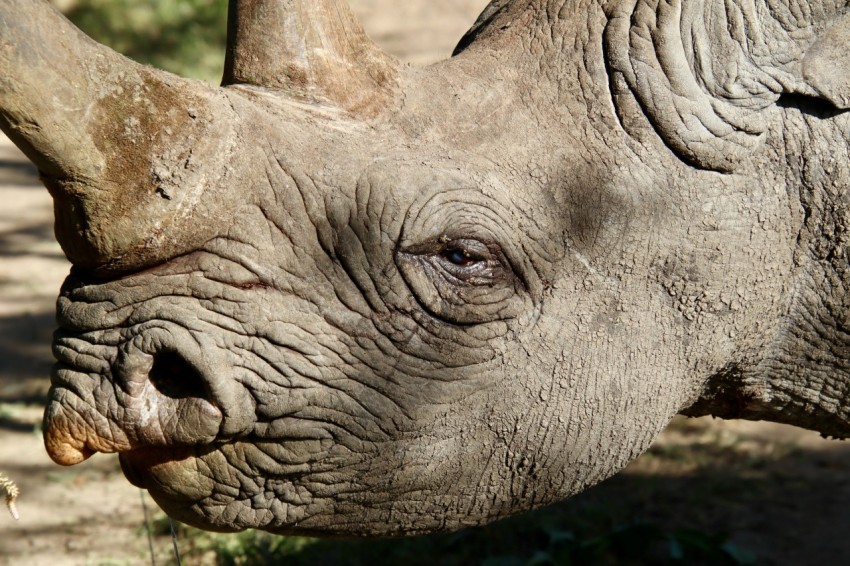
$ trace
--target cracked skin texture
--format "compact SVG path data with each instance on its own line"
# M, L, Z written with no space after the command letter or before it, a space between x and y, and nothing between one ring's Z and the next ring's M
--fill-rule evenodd
M215 530L259 528L281 533L400 535L451 530L482 523L568 497L614 473L643 451L676 412L780 420L841 437L850 434L846 337L848 117L795 66L826 29L842 29L843 8L812 2L749 12L749 4L724 16L742 27L703 24L718 16L708 3L494 1L451 59L424 69L395 68L382 75L375 103L334 104L340 85L296 85L263 86L263 70L231 64L244 79L217 89L138 67L85 41L55 61L22 40L28 21L46 19L70 36L77 33L44 6L13 0L0 9L0 63L19 84L36 72L58 82L72 59L98 80L81 79L95 110L85 126L102 162L66 148L77 115L42 107L8 86L0 86L0 124L38 165L57 202L57 236L75 265L58 298L53 385L45 417L45 444L56 462L73 465L95 452L119 452L125 475L180 521ZM732 59L741 76L703 64L711 53ZM97 75L110 58L127 70ZM830 47L843 36L830 32Z

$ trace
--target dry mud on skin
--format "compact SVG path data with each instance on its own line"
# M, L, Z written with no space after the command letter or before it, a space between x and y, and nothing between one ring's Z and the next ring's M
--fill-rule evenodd
M55 297L69 266L52 236L52 202L24 157L0 135L0 436L0 470L16 480L22 492L18 505L22 520L15 522L0 508L0 565L150 564L140 492L124 480L114 457L98 456L79 466L65 469L52 464L44 452L38 428L51 362L50 345ZM708 516L703 523L733 533L732 542L760 556L759 564L850 563L850 473L850 449L847 444L820 440L815 433L763 423L726 423L702 419L679 424L662 436L648 455L638 460L623 475L588 493L590 499L615 500L621 488L627 493L642 478L660 478L661 489L646 492L645 516L676 526L698 516ZM487 0L435 0L399 3L386 0L357 0L352 3L373 39L405 61L422 64L445 57L484 6ZM719 485L716 477L706 477L704 462L693 461L698 456L718 460L736 475L721 485L741 493L711 493ZM165 563L170 555L170 540L157 539L157 563ZM690 506L671 509L669 501L689 501Z

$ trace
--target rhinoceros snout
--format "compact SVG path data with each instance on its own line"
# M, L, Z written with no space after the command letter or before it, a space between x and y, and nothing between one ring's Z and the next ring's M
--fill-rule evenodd
M254 424L254 412L242 388L231 379L221 365L211 364L212 356L190 336L176 328L155 328L139 333L134 339L112 347L92 345L92 337L58 336L54 349L59 361L54 372L50 400L45 415L45 444L52 458L59 463L67 465L78 463L96 452L168 451L223 442L251 431Z

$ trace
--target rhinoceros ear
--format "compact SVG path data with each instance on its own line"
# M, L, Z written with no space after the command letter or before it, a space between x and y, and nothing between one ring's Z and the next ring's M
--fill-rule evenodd
M801 63L802 79L822 97L830 102L838 109L850 109L850 15L845 15L823 33L807 51Z
M344 0L230 0L227 55L222 85L247 84L282 90L291 96L309 102L328 103L356 114L368 116L377 114L390 103L396 90L397 63L369 39Z
M842 109L850 103L850 19L807 8L808 2L769 3L768 7L752 1L718 2L708 0L629 0L609 3L604 41L611 78L612 93L624 124L634 123L622 101L635 101L665 143L684 160L703 169L731 172L761 144L766 126L764 111L773 106L782 94L793 93L823 97ZM828 21L839 21L829 28ZM825 33L815 35L827 26Z
M702 2L683 3L679 0L656 2L634 0L612 4L604 37L614 99L633 96L660 136L675 153L688 162L701 168L729 172L760 143L764 127L758 115L760 109L771 102L743 107L739 103L744 92L718 92L703 79L713 82L715 67L705 57L740 58L733 45L721 45L722 53L709 53L699 45L718 46L712 41L715 30L705 28L710 21L694 11ZM710 2L723 10L724 5L735 4Z

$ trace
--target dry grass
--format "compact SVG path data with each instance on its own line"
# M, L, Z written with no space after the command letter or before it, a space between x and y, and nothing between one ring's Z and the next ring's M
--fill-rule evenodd
M16 504L17 499L20 494L20 490L13 480L9 479L5 474L0 473L0 486L6 491L6 504L10 513L15 520L19 520L19 515Z

